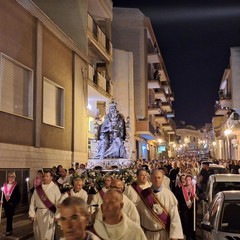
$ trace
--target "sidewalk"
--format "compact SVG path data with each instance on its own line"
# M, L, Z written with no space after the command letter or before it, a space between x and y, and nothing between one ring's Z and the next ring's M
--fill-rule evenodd
M5 236L6 218L3 218L1 223L0 226L0 240L25 240L33 236L33 229L31 221L28 218L28 214L26 213L21 213L23 214L18 214L14 216L13 221L13 233L11 236L7 237Z

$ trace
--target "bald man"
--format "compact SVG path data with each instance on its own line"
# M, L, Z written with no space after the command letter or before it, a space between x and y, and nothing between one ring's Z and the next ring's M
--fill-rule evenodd
M139 212L141 221L141 226L143 227L146 236L148 240L157 240L162 239L167 240L172 239L170 240L184 239L180 217L178 211L178 204L177 200L172 192L163 185L163 181L164 175L161 170L156 170L151 173L150 179L152 183L151 187L141 191L141 201L138 202L137 208Z
M101 239L108 240L131 240L135 239L140 240L147 240L145 235L140 226L134 222L129 219L123 211L124 203L123 198L123 194L119 190L115 189L111 189L106 192L103 198L103 202L101 206L101 211L99 211L99 217L95 220L94 227L93 225L94 230Z
M123 195L123 203L124 201L123 211L130 219L140 225L140 218L136 207L132 201L127 198L127 196ZM124 189L124 182L119 179L113 179L111 182L110 189L115 189L121 193L123 193ZM96 218L100 217L99 216L99 214L96 214ZM103 203L103 199L102 201L99 206ZM107 193L106 191L105 195Z

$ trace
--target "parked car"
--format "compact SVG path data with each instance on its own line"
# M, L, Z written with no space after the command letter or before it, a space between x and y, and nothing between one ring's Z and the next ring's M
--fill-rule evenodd
M203 214L205 214L206 210L210 205L214 197L218 192L223 191L236 190L240 190L240 175L238 174L214 174L209 177L206 193L204 196L205 204L203 204Z
M240 191L224 191L218 193L214 198L208 210L204 216L201 225L202 230L203 228L202 235L202 239L207 240L235 240L240 239L240 222L238 218L240 215Z
M208 163L209 163L209 168L212 169L213 173L216 174L224 174L228 173L228 170L222 165L213 163L208 161L203 161L205 162L201 162L200 172L202 168L202 166L203 164Z

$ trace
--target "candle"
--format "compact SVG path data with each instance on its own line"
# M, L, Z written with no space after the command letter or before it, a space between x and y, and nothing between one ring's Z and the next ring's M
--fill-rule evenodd
M27 191L29 194L30 188L29 178L26 178L25 180L27 183Z

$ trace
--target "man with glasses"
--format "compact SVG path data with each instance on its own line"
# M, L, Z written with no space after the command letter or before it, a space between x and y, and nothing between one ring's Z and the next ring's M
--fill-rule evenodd
M97 236L90 232L86 230L87 224L88 226L90 216L86 202L82 199L78 197L72 196L71 196L67 198L60 204L60 208L59 208L61 216L59 220L61 227L62 228L64 237L59 239L62 240L77 240L75 239L82 240L101 240Z

